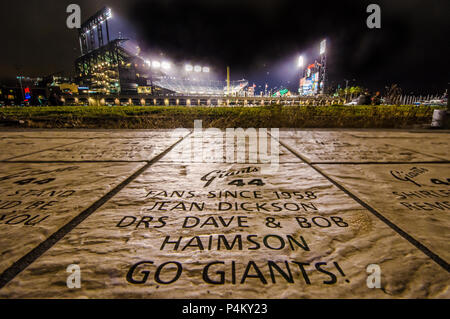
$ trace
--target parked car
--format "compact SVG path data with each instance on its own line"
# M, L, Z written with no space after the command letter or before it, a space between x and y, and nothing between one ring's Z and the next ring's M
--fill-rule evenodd
M443 99L438 99L436 100L432 100L424 102L423 105L432 106L446 106L447 104L447 100Z
M359 105L358 104L358 100L360 99L356 99L350 102L345 104L345 106Z

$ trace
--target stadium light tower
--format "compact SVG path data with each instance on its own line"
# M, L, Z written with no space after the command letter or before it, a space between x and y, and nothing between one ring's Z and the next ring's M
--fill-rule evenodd
M327 40L323 40L320 45L320 55L324 55L326 53L327 49Z
M305 59L303 55L301 55L298 60L298 67L300 71L300 82L304 75L304 73ZM302 89L299 82L299 94L301 93Z
M321 92L323 95L326 91L327 81L327 41L325 38L320 44L320 51L321 67L320 78Z
M202 72L205 73L210 73L210 68L208 67L203 67Z
M156 69L159 69L161 67L161 63L158 61L153 61L152 63L152 67Z
M189 64L185 66L185 71L188 72L192 72L194 71L194 67L191 65Z
M198 73L202 72L202 67L200 66L195 66L194 70L197 74Z
M112 18L112 12L111 8L107 8L106 16L106 20L108 20Z
M98 48L102 47L105 43L104 39L103 24L105 24L106 32L106 44L110 42L109 28L108 24L108 20L112 18L112 12L110 8L105 7L97 12L85 22L81 26L79 29L79 38L81 53L82 56ZM94 37L94 33L97 33L97 42Z

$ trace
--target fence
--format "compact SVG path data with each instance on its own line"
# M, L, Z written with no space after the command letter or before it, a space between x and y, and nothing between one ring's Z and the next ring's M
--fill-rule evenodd
M407 95L402 95L396 97L392 99L391 104L412 105L413 105L420 102L420 103L427 102L434 100L440 100L444 98L442 95L428 95L424 96L420 95L421 96Z

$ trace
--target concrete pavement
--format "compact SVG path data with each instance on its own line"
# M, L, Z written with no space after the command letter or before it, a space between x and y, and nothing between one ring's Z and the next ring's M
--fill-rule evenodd
M282 130L266 137L260 130L257 142L247 139L244 144L220 131L158 130L154 131L102 130L93 131L47 130L0 131L0 298L449 298L450 270L450 131L318 130ZM77 282L76 274L81 274L78 289L69 284ZM68 272L68 267L74 265L80 272Z

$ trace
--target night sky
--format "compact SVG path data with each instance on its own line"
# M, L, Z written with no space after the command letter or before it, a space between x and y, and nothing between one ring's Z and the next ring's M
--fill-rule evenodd
M83 19L87 18L105 5L113 9L112 32L115 36L120 30L123 36L137 42L144 52L159 54L174 62L191 62L210 66L224 79L227 64L232 68L232 79L236 80L244 77L252 83L263 86L267 81L271 86L282 85L294 89L298 88L299 71L296 66L299 54L304 54L308 63L313 63L318 56L320 41L326 37L329 41L329 75L332 82L344 85L344 79L357 80L354 83L379 91L389 84L398 83L405 93L443 93L449 81L450 32L449 23L450 1L444 0L329 1L247 0L146 0L109 1L91 0L18 0L14 1L2 1L0 5L0 19L3 29L3 43L0 53L0 78L13 77L19 73L26 76L40 76L62 71L66 73L73 72L75 58L80 54L77 32L66 27L66 6L72 2L81 5ZM382 9L382 29L371 30L366 27L366 9L369 3L378 3Z

